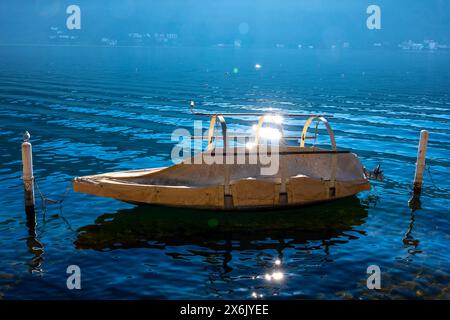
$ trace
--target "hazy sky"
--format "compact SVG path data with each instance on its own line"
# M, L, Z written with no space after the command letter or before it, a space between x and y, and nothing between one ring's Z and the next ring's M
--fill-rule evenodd
M122 39L130 32L149 33L177 33L181 43L199 45L223 42L231 43L238 38L245 45L269 45L273 43L327 45L348 40L351 44L381 42L397 43L407 39L419 41L426 39L434 39L441 42L450 43L450 1L444 0L309 0L125 0L89 0L73 1L51 0L0 0L0 43L38 43L48 41L51 26L62 28L68 35L77 35L81 41L98 41L103 37ZM66 9L69 4L76 4L80 6L82 14L82 29L77 31L65 29ZM366 7L372 3L381 6L382 20L382 30L368 30L366 26Z

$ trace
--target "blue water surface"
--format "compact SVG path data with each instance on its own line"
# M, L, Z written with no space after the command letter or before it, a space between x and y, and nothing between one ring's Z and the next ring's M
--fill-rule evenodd
M389 51L203 48L4 47L0 51L0 299L126 299L145 298L178 299L241 299L280 298L361 299L450 298L449 274L450 140L450 53ZM357 153L366 167L371 168L380 163L385 174L385 181L373 183L371 191L332 203L275 212L215 212L137 206L109 199L73 193L69 182L72 177L105 172L171 165L171 132L180 127L192 130L194 122L188 107L190 100L195 100L200 110L226 112L276 111L329 114L339 148ZM31 131L36 181L41 192L55 200L66 195L62 205L48 204L44 212L37 197L36 221L26 217L23 206L20 146L24 130ZM419 135L421 129L430 131L421 207L413 212L409 206ZM82 290L68 290L66 269L69 265L79 265L82 273ZM380 290L369 290L366 285L368 265L378 265L382 273ZM287 120L284 129L293 134L299 134L303 120ZM255 123L255 118L242 121L230 119L230 125L242 129ZM321 128L317 143L325 146L328 142L325 131Z

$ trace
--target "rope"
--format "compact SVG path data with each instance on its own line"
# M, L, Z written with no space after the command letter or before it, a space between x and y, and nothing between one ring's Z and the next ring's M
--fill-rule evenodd
M48 197L43 194L45 193L42 192L36 179L34 180L35 182L36 188L38 192L41 199L41 200L43 211L45 211L46 205L48 203L53 204L57 204L62 205L62 204L66 198L71 189L71 186L70 181L64 193L61 197L60 199L56 200Z
M59 215L71 231L75 232L71 225L69 221L64 217L62 209L62 205L65 200L71 189L71 184L69 180L68 185L65 191L61 197L61 198L57 200L46 197L41 190L38 183L37 182L35 178L35 185L41 199L42 211L43 212L44 224L45 226L46 205L47 203L54 204L59 204L60 215Z

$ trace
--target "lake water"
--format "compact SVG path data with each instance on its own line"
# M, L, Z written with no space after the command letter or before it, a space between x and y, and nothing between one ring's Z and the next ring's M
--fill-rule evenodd
M196 48L5 47L0 47L0 299L64 299L68 298L119 299L149 298L186 299L321 298L338 299L450 298L449 222L450 190L450 53L386 51ZM48 204L45 213L37 197L36 221L26 217L23 207L20 148L24 130L31 131L36 179L41 191L50 198L61 199L74 176L114 171L170 165L171 132L178 127L192 129L194 119L188 110L189 100L195 100L202 111L236 112L274 110L335 115L331 120L339 148L357 153L366 167L372 169L380 162L385 175L385 181L372 183L372 191L332 203L276 212L219 212L141 207L109 199L68 192L61 206ZM420 129L430 130L421 208L413 212L408 207ZM78 264L82 273L82 290L68 290L66 268ZM378 265L381 270L381 290L369 290L366 286L368 265ZM285 130L299 134L301 122L296 120L285 123ZM256 121L230 121L231 125L241 128L252 125ZM317 143L326 145L328 140L322 128Z

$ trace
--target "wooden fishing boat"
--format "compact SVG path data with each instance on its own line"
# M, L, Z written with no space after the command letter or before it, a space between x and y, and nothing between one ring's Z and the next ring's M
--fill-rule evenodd
M364 168L356 154L346 151L337 150L334 134L329 123L323 115L284 114L283 117L308 117L300 137L282 136L282 141L277 148L265 149L266 155L277 156L278 168L274 174L264 174L261 169L265 166L257 159L261 152L260 141L264 123L274 115L248 114L210 114L193 112L197 115L211 117L206 150L186 159L180 163L169 167L106 173L74 178L73 183L74 191L98 196L109 197L128 202L169 206L228 210L296 206L332 200L354 195L365 190L370 190L370 184ZM230 146L225 116L247 116L258 115L259 119L251 146ZM305 145L305 140L317 138L317 127L319 123L325 124L331 142L331 150ZM317 121L315 136L307 136L308 128L313 121ZM284 143L288 139L300 140L299 146L291 146ZM222 136L217 135L216 126L218 119L222 130ZM213 163L205 161L212 158L224 160ZM223 140L223 146L216 146L216 141Z

